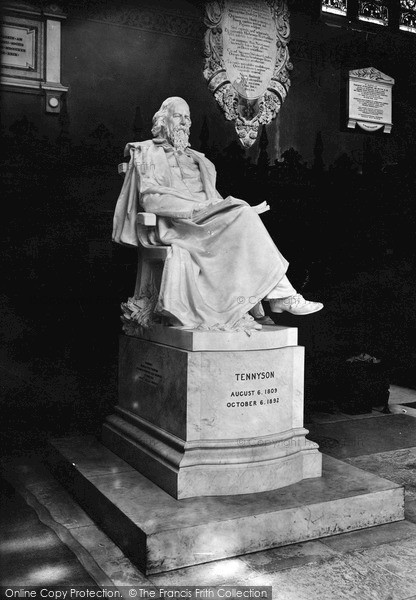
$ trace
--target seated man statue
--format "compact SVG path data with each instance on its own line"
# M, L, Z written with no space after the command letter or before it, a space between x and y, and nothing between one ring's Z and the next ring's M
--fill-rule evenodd
M115 212L113 238L116 242L137 245L135 221L139 203L143 210L158 215L153 243L171 246L171 250L165 262L159 295L155 310L156 314L168 317L170 324L190 329L237 330L261 327L248 313L260 320L264 315L260 300L270 301L271 312L280 313L286 311L295 315L304 315L317 312L323 308L323 303L307 301L293 288L285 274L289 264L276 247L258 215L268 208L264 202L255 208L242 200L230 196L223 200L216 188L216 173L214 165L202 154L190 148L188 140L191 122L189 106L181 97L171 97L164 101L160 109L153 117L152 140L128 144L125 150L132 156Z

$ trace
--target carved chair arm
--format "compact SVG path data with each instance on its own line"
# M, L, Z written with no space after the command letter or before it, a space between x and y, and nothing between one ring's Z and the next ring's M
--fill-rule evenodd
M123 162L118 164L118 174L124 176L126 173L128 169L128 164L127 162Z
M153 213L138 212L136 217L137 227L137 232L140 243L143 247L148 248L156 247L158 246L155 242L155 233L154 229L156 225L157 219L156 215Z
M156 225L156 214L148 212L141 212L137 213L137 223L148 227L155 227Z

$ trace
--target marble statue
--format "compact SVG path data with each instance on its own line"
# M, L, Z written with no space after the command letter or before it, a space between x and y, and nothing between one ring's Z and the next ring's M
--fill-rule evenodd
M152 140L128 144L125 151L132 157L115 210L113 240L123 244L138 245L135 219L139 210L158 215L153 237L154 244L169 245L171 249L165 262L155 313L169 318L170 324L189 329L201 328L227 330L261 328L260 323L264 316L261 300L269 301L272 312L280 313L286 311L295 315L306 315L321 310L324 304L306 300L293 288L286 275L288 262L278 250L258 215L268 209L264 202L256 207L231 196L223 199L216 189L216 173L214 165L201 153L191 149L188 141L191 123L189 106L181 97L167 98L153 117Z

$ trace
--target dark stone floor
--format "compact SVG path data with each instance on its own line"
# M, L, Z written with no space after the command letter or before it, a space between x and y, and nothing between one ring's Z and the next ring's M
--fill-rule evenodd
M383 416L328 423L316 423L306 424L309 431L308 437L319 444L321 451L341 460L353 457L408 448L416 447L416 423L413 417L405 415L381 415Z
M0 501L1 505L0 520L0 585L7 586L81 586L96 587L96 583L82 566L76 557L51 529L41 521L35 511L8 482L0 478Z

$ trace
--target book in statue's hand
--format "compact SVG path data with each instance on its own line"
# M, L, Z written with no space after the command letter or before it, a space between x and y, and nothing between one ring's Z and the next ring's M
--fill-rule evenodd
M270 208L270 207L265 200L263 202L259 204L252 207L254 211L258 213L256 214L261 214L271 209Z
M249 206L245 201L237 199L229 195L226 199L222 199L206 206L194 212L191 220L196 223L200 222L233 206L239 206L247 204ZM261 214L266 211L270 210L270 206L265 201L257 205L251 207L257 214Z

